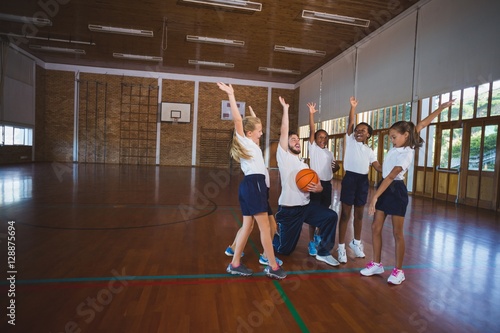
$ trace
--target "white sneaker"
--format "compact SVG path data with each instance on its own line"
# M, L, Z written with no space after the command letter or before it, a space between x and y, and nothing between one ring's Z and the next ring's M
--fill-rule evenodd
M388 279L388 283L394 284L397 285L401 284L405 279L405 276L403 270L400 270L396 268L394 268L391 274Z
M328 264L329 265L334 266L338 266L339 264L339 262L331 255L325 256L321 256L317 255L316 258L317 260Z
M345 249L337 249L338 253L338 261L341 263L347 263L347 258Z
M372 261L366 266L367 267L360 271L360 274L364 276L371 276L377 274L382 274L384 271L384 269L381 263L376 263Z
M354 241L354 240L349 243L349 247L355 252L355 256L360 258L364 258L365 256L364 252L363 251L363 244L361 243L358 245L355 244Z

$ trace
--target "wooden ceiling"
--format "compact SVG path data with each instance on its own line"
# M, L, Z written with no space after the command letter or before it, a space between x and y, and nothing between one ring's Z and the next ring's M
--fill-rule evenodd
M311 0L307 1L289 0L254 0L262 4L262 10L254 12L189 3L181 0L24 0L20 1L0 1L0 13L28 17L47 18L52 21L52 26L39 26L29 23L19 23L4 19L0 21L0 38L7 40L47 63L69 64L111 68L210 76L217 76L293 84L323 65L384 24L415 4L418 0ZM303 9L371 20L367 28L302 18ZM145 37L95 32L89 30L89 24L135 29L152 30L154 37ZM244 41L244 47L224 46L186 41L186 35L190 35ZM325 56L298 55L274 51L274 45L325 51ZM65 54L35 50L28 46L33 44L86 50L84 55ZM122 53L162 57L162 61L156 62L113 58L113 53ZM234 64L234 68L222 68L188 64L189 59ZM298 70L300 74L271 73L259 71L259 67ZM90 42L96 45L88 45L63 42L55 39ZM32 37L27 39L12 36L12 34Z

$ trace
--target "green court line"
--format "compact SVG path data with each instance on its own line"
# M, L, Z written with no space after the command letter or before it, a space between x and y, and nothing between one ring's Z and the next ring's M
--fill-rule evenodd
M278 281L273 281L273 283L290 312L295 321L300 328L302 332L310 332L302 319L300 315L287 295L281 286ZM238 216L235 212L233 208L230 209L231 213L241 228L242 223ZM249 242L253 249L256 254L260 254L256 246L253 241L249 237Z

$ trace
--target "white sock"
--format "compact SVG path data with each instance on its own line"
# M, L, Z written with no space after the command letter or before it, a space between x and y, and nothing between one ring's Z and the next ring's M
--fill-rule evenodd
M345 250L345 243L343 244L338 244L338 249L341 250Z
M359 240L353 239L353 243L356 245L360 245L361 244L361 240Z

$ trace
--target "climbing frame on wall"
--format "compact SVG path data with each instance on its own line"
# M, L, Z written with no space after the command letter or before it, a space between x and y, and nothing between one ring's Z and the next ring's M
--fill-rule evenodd
M158 109L158 86L149 86L126 84L122 83L121 90L120 131L120 164L152 165L156 164L156 143L157 131Z

